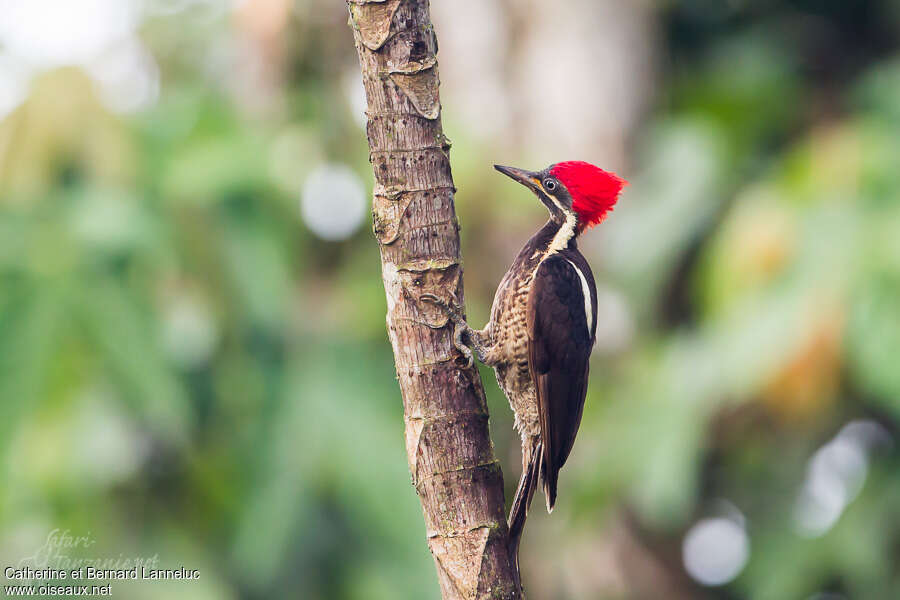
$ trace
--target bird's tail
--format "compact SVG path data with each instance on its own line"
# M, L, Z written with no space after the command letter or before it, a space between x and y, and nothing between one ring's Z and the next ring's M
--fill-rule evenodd
M528 454L523 457L523 470L510 512L509 521L509 551L511 565L519 586L518 549L522 533L532 499L538 484L543 454L542 444L538 442L528 450L527 446L523 449Z

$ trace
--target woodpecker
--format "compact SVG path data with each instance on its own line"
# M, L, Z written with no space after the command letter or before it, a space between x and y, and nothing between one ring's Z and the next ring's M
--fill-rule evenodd
M592 270L577 246L577 238L589 228L602 222L615 205L626 180L583 161L558 162L538 173L495 164L495 169L530 189L547 208L551 217L523 247L502 280L494 297L490 321L482 330L469 327L460 307L431 295L423 298L440 306L453 322L456 345L471 363L473 350L481 362L494 368L497 379L515 414L515 427L522 438L522 473L509 515L510 555L514 570L518 574L518 546L531 501L539 482L543 488L549 513L556 502L558 475L572 448L580 424L587 388L590 355L594 344L597 322L597 294Z

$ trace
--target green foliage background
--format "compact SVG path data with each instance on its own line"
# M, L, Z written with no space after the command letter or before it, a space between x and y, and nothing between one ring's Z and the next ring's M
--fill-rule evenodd
M296 10L291 18L278 109L255 114L209 79L192 54L232 26L231 22L148 17L140 32L160 63L163 90L155 106L124 118L105 109L87 75L74 67L49 71L34 82L26 101L0 123L0 558L5 566L31 554L55 527L93 536L97 544L74 554L106 557L159 555L163 566L201 569L199 583L113 584L119 598L224 598L421 599L439 596L419 507L406 467L401 404L386 336L377 247L365 226L346 242L322 242L305 227L298 210L299 183L323 159L349 164L369 183L365 137L333 72L356 60L341 11L317 19L311 10ZM653 597L782 599L815 598L889 599L900 595L900 459L892 442L873 450L862 488L834 525L817 537L799 535L792 520L809 458L848 422L865 418L893 437L900 420L900 11L895 2L691 2L660 3L658 41L667 59L657 78L658 99L629 147L631 187L588 249L598 277L622 295L632 327L626 346L595 354L584 422L552 520L536 510L523 545L526 584L541 598ZM519 241L542 221L541 208L487 169L496 158L478 144L452 106L445 106L445 130L451 136L472 321L485 320L494 287ZM751 545L747 567L725 587L704 588L686 577L680 556L681 540L694 521L714 513L723 498L742 511ZM508 408L486 370L495 442L511 493L519 468ZM803 16L823 24L818 38L795 28ZM526 152L501 161L531 166Z

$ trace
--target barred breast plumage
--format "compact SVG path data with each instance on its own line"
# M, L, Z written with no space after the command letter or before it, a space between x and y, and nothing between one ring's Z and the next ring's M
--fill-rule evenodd
M498 382L515 414L515 426L523 441L540 436L540 425L537 407L535 385L529 369L528 356L527 304L536 269L546 254L547 239L533 239L521 252L509 269L497 290L492 308L490 337L492 341L492 354L496 360L494 367Z

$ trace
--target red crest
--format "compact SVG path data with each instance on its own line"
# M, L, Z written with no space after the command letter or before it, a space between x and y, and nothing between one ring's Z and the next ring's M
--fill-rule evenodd
M580 229L585 229L601 223L616 204L620 193L628 182L613 173L605 171L589 163L581 161L568 161L555 164L549 172L565 185L573 199L573 209L578 215Z

